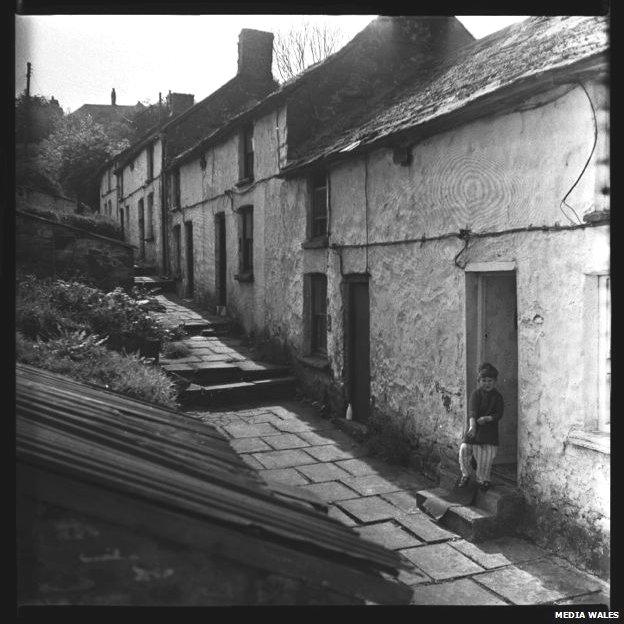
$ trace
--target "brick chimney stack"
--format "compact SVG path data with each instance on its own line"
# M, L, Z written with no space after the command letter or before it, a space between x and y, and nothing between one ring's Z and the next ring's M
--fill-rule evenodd
M262 78L271 78L272 74L271 70L273 54L273 41L274 37L273 33L251 29L242 29L239 36L238 47L238 75L244 75L249 77Z
M176 116L190 108L194 105L194 94L173 93L169 91L166 101L169 112L172 117Z

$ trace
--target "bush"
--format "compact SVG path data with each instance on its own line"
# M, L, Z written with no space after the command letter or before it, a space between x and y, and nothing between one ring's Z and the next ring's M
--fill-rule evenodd
M18 331L16 337L16 361L66 375L77 380L96 384L108 389L136 398L171 408L177 408L175 385L160 368L148 365L143 359L133 355L123 355L107 349L102 344L103 339L83 331L61 332L60 336L47 341L31 341Z
M186 357L191 354L191 350L185 343L181 342L169 342L164 346L163 353L163 357L170 359L174 359Z
M18 281L16 304L16 327L29 339L49 339L59 336L62 331L77 331L84 330L88 333L106 337L106 346L114 350L130 352L139 350L145 340L168 340L175 334L166 328L139 305L137 300L119 288L107 293L79 282L47 279L40 280L32 276L22 276Z

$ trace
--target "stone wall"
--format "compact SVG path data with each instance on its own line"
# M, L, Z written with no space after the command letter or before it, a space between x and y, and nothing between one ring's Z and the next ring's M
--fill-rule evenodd
M61 213L76 213L78 205L76 201L69 198L39 191L28 187L19 186L16 190L16 208L26 210L31 207L48 210Z
M101 288L109 290L119 286L131 288L133 284L133 251L130 246L120 241L101 236L70 226L50 221L41 217L18 211L16 215L16 266L41 276L71 277L84 276L90 278Z

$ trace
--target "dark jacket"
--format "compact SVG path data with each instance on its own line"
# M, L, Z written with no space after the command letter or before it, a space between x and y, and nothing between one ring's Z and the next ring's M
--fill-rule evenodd
M469 419L472 417L476 419L482 416L493 416L495 420L481 425L477 424L476 429L476 434L473 439L469 439L464 436L464 441L473 444L483 444L498 445L498 421L502 418L504 406L503 398L499 391L494 389L488 392L480 388L478 388L472 392L469 400L468 409L468 419L466 425L466 432L469 427Z

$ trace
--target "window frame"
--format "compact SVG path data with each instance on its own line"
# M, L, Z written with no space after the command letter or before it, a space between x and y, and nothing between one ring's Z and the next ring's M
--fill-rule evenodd
M610 403L611 381L611 307L610 274L597 275L598 307L598 329L597 396L598 400L597 429L601 432L610 432Z
M304 248L309 247L322 247L327 246L329 233L329 215L330 207L329 176L326 170L321 170L311 174L308 178L308 204L307 217L306 240L303 244ZM322 194L323 200L318 200Z
M146 224L146 241L154 241L153 213L154 207L154 193L150 192L147 196Z
M306 275L308 296L306 297L307 303L306 320L307 324L308 344L308 350L310 355L320 357L327 357L328 310L327 293L327 278L326 274L320 273L310 273Z
M147 148L147 176L146 181L149 182L154 179L154 144L150 143Z
M254 233L254 209L253 205L247 205L238 208L239 220L239 273L235 276L238 281L253 281L254 255L253 251Z
M239 145L239 184L254 181L255 160L254 147L254 130L253 123L244 127L240 132Z

